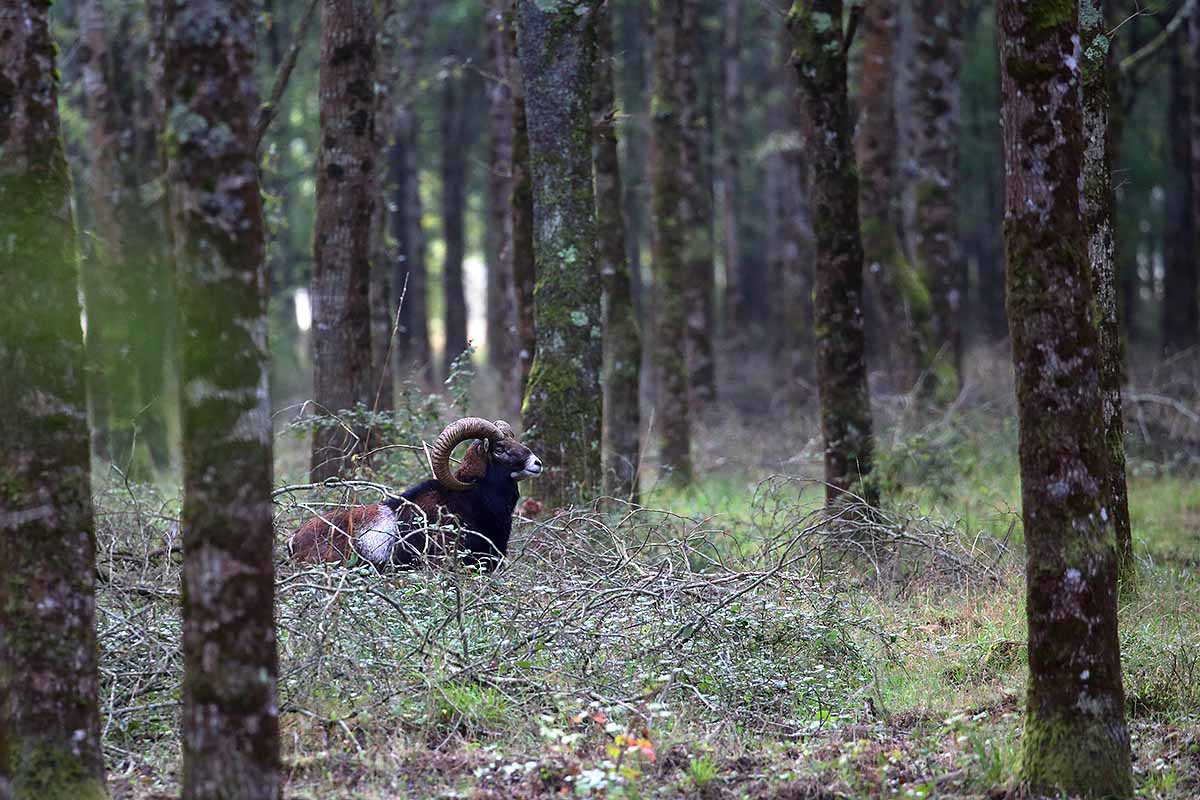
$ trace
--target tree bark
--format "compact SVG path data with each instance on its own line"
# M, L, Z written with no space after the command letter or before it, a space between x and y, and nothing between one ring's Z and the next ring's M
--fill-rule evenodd
M1027 616L1029 636L1029 676L1024 737L1023 776L1035 791L1059 791L1091 797L1131 797L1130 743L1125 722L1117 622L1117 544L1106 475L1109 464L1106 445L1097 334L1091 318L1092 280L1087 260L1088 238L1080 207L1084 147L1078 9L1075 4L1040 10L1018 0L1002 0L998 12L1002 66L1004 140L1007 181L1005 230L1009 316L1019 416L1023 522L1027 547Z
M687 358L690 396L694 414L699 414L716 400L716 377L713 338L714 265L713 208L708 153L708 132L711 128L701 92L699 76L705 53L701 26L702 0L685 0L679 28L676 73L679 84L679 105L683 137L681 187L679 212L684 230L684 259L688 277L685 289Z
M1191 201L1193 240L1194 245L1193 254L1193 262L1200 261L1200 87L1200 58L1200 4L1193 9L1189 28L1191 55L1191 75L1190 84L1193 90L1191 113ZM1195 265L1193 269L1200 269L1200 265Z
M741 50L742 2L727 2L724 7L721 72L722 99L719 147L722 253L725 278L724 302L725 335L737 338L740 334L748 317L744 285L740 230L741 204L741 165L742 123L745 113L744 95L741 84Z
M430 10L430 0L409 0L401 11L393 16L394 30L390 32L395 41L393 93L389 164L390 196L394 207L390 221L398 252L393 267L391 308L400 308L400 326L394 351L396 373L403 378L415 373L424 383L433 383L433 362L429 333L425 236L422 224L423 211L419 188L419 121L416 115L416 74L421 64Z
M641 339L631 286L632 278L627 258L622 205L623 195L618 152L613 74L613 36L609 5L603 5L597 23L597 56L593 87L593 155L596 201L597 254L603 287L602 308L602 326L604 341L602 449L603 490L605 494L637 502L639 492L640 432L639 388L641 365Z
M525 395L524 422L532 447L547 463L551 475L538 486L552 504L589 496L600 477L602 331L601 326L601 284L595 249L595 207L592 171L591 87L595 52L594 25L599 3L595 0L519 0L518 48L524 79L533 188L536 273L535 304L537 345Z
M391 196L392 188L390 184L391 162L385 154L391 154L393 137L391 108L398 76L395 70L397 43L393 36L396 20L396 0L376 0L376 10L378 14L376 79L375 84L375 125L379 150L374 162L376 186L381 201L374 203L371 231L369 294L371 340L371 360L368 385L368 404L373 411L391 411L394 407L394 374L390 352L393 348L392 331L396 313L392 283L395 262L398 255L388 242L390 225L388 204L383 199Z
M927 367L925 339L928 335L929 297L923 282L907 261L899 235L900 222L896 174L897 152L894 78L898 65L894 56L898 18L895 0L876 0L865 5L863 24L863 63L859 103L861 112L856 141L858 167L861 178L859 200L867 286L872 290L878 327L881 343L877 351L883 356L894 390L906 392L914 386L920 371Z
M519 60L514 60L513 84L512 89L514 134L512 168L512 220L513 230L512 253L519 374L518 397L525 397L536 344L534 305L535 272L533 195L529 140L525 105L523 68ZM515 53L516 47L516 25L510 28Z
M1131 586L1136 575L1129 515L1121 390L1123 369L1117 299L1114 226L1114 195L1111 174L1112 157L1108 126L1109 86L1112 75L1103 0L1080 0L1079 8L1083 97L1084 187L1081 203L1086 228L1093 295L1092 317L1099 346L1099 379L1104 423L1106 460L1104 478L1108 499L1108 509L1114 525L1123 584Z
M135 78L152 68L149 36L137 32L134 8L123 8L110 20L102 3L90 0L81 8L81 25L91 158L90 176L96 235L89 255L83 284L88 318L89 381L93 394L93 420L97 453L114 461L126 474L137 480L151 480L154 470L169 466L165 413L165 347L170 345L169 309L173 308L173 292L164 263L162 211L159 201L147 199L143 187L160 177L161 163L158 152L161 111L152 90Z
M254 14L249 0L194 0L185 6L166 4L165 96L170 98L168 186L180 310L180 397L184 467L183 536L185 556L183 574L184 655L182 788L184 798L278 798L281 791L274 602L271 420L268 393L267 307L268 283L264 265L264 234L254 130L259 101L254 79Z
M962 37L960 0L913 0L914 52L911 94L915 162L913 256L917 270L929 291L932 333L930 395L946 403L960 390L963 350L962 313L966 292L966 273L962 264L957 225L959 109L959 83Z
M84 372L85 354L76 289L79 263L69 175L58 112L58 84L48 2L19 0L0 6L0 95L7 103L0 122L0 226L7 245L0 249L0 289L7 301L0 317L0 361L21 378L6 383L0 435L4 442L0 463L5 489L0 495L0 743L0 795L17 800L76 797L91 800L108 797L100 740L95 603L95 544Z
M317 209L314 243L313 307L314 339L314 401L323 417L314 429L311 468L314 481L339 474L350 454L361 451L366 433L358 426L352 431L336 419L337 413L371 402L371 340L369 294L370 262L376 186L376 162L380 155L375 136L376 31L371 0L322 0L322 29L320 73L320 146L317 169Z
M442 274L443 288L445 336L442 364L444 374L449 376L451 364L468 348L467 315L463 278L463 265L465 253L465 235L464 224L468 159L466 138L465 79L452 68L443 80L440 112L441 168L442 188L441 205L445 251Z
M488 29L488 52L491 65L489 86L490 168L488 176L488 239L487 334L489 361L497 376L498 399L501 416L508 419L519 419L521 398L519 387L521 375L518 357L516 302L513 272L513 167L514 105L512 88L514 77L514 42L511 28L514 22L514 0L489 0L486 18Z
M660 433L660 469L672 483L683 485L691 481L689 383L687 356L687 298L689 262L685 252L688 241L688 229L683 207L684 121L684 102L680 66L688 42L682 34L686 0L660 0L655 7L653 130L652 220L654 229L651 260L654 273L654 358L658 381L658 399L655 423Z
M1194 203L1191 182L1192 163L1191 116L1196 87L1192 83L1191 56L1186 51L1188 44L1186 37L1180 36L1169 42L1169 90L1167 116L1167 136L1169 163L1166 179L1166 211L1163 245L1163 265L1162 350L1165 355L1172 355L1196 346L1200 341L1200 271L1195 246L1196 230L1192 210Z
M869 479L873 462L872 416L866 375L862 293L863 250L858 225L858 185L847 96L847 66L842 28L843 8L842 0L799 0L793 4L787 23L794 36L794 64L805 96L807 120L811 126L812 196L816 259L814 297L817 376L822 431L825 443L825 474L827 502L832 505L842 500L849 491L875 506L878 496Z

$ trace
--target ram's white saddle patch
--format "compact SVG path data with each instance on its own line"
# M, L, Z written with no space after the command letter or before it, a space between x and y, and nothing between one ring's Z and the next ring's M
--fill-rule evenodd
M396 513L386 506L378 505L374 517L362 520L361 526L355 533L354 547L361 557L374 564L382 566L388 563L398 538Z

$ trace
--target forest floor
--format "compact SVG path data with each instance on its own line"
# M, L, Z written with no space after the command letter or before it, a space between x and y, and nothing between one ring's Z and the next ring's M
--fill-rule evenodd
M685 492L651 486L640 511L612 500L521 523L507 564L491 577L453 570L380 576L368 569L297 569L281 562L278 587L283 745L289 798L536 798L565 796L644 798L1017 798L1026 652L1015 423L1003 391L980 390L935 417L914 421L900 401L878 411L885 514L870 524L820 518L820 488L810 480L819 454L810 419L755 432L741 422L711 420L698 451L704 478ZM1138 797L1167 800L1200 797L1200 430L1162 387L1130 403L1130 492L1139 570L1138 588L1121 599L1120 632ZM100 615L106 742L114 794L121 798L156 798L178 794L178 497L170 491L100 480ZM286 492L279 497L279 542L315 503L345 501L352 489ZM398 486L421 472L419 461L400 450L395 463L367 477Z

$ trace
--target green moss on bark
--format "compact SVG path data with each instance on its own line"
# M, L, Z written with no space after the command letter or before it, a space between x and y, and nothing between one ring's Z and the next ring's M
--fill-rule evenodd
M596 3L564 0L547 11L535 0L521 0L518 7L518 51L524 77L525 107L533 188L535 283L533 296L537 343L525 391L523 415L527 441L546 463L550 472L538 482L538 491L552 504L587 498L600 481L601 425L602 408L600 378L603 344L600 335L592 335L601 322L601 284L596 254L591 135L591 101Z
M1130 797L1132 784L1117 629L1117 543L1109 487L1097 333L1091 317L1092 287L1080 193L1084 131L1079 72L1072 57L1079 29L1074 16L1049 29L1035 5L1006 0L999 5L1005 124L1007 297L1019 415L1023 522L1028 551L1026 571L1029 660L1023 778L1036 791L1059 791L1090 797ZM1031 62L1045 66L1036 72L1024 68Z
M0 509L0 728L0 785L16 800L76 797L107 798L100 741L94 595L95 551L84 374L85 355L77 293L79 264L69 176L58 114L58 89L47 3L24 0L0 6L0 98L6 111L0 126L0 230L0 291L7 300L0 314L0 362L21 378L6 387L4 415L0 415L0 475L4 475Z

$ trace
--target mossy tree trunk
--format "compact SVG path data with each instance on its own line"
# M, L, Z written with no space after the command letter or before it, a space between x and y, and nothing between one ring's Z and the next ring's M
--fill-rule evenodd
M799 0L793 4L787 21L794 43L793 59L806 104L806 117L811 127L812 195L815 254L814 319L818 391L825 450L825 474L827 501L834 505L849 491L873 505L878 501L869 478L873 463L872 419L866 373L864 327L862 310L863 254L859 228L858 188L847 96L847 65L842 27L843 3L839 0Z
M466 123L466 77L462 67L454 65L447 69L442 81L439 116L441 193L441 211L445 252L442 269L445 338L442 359L443 375L449 376L451 364L468 348L467 315L463 274L465 251L465 216L469 158L467 152Z
M1108 126L1109 86L1112 76L1109 46L1103 0L1080 0L1079 8L1083 87L1084 191L1081 201L1088 240L1088 250L1093 291L1093 318L1099 345L1099 374L1107 460L1104 476L1109 501L1108 510L1114 522L1123 584L1131 587L1136 571L1133 555L1126 474L1123 414L1121 391L1123 368L1117 297L1114 226L1114 194L1111 173L1113 160Z
M958 150L960 119L959 80L961 65L962 29L962 0L913 0L913 56L910 93L913 145L916 173L912 190L914 203L913 256L917 272L930 292L930 357L926 388L932 398L947 403L960 389L963 348L962 316L966 294L966 271L962 261L957 220L959 167Z
M165 384L166 348L170 347L170 311L175 305L165 260L162 205L142 188L160 177L159 136L161 109L150 82L141 78L153 69L150 36L142 32L141 9L132 6L107 9L99 0L89 0L80 11L84 81L87 88L85 111L89 127L91 200L95 215L95 234L85 266L84 292L88 321L89 381L92 397L94 438L97 453L139 481L151 479L154 468L165 469L170 461L167 441Z
M95 538L91 493L84 348L77 291L79 263L71 189L58 112L58 83L47 1L19 0L0 6L0 95L7 102L0 125L0 227L7 243L0 250L0 289L7 301L0 317L0 361L20 379L6 382L0 432L4 445L0 455L0 606L0 795L18 800L95 800L108 797L100 741L95 603Z
M997 13L1001 47L1006 193L1007 310L1010 324L1019 418L1023 524L1027 546L1027 606L1029 665L1022 776L1037 791L1056 790L1088 797L1131 797L1130 743L1125 721L1117 622L1118 544L1106 477L1109 464L1101 397L1101 374L1097 334L1092 321L1092 277L1088 262L1088 233L1082 215L1080 185L1085 150L1077 5L1038 5L1002 0Z
M690 395L694 414L700 414L717 399L714 345L714 258L712 185L709 158L709 133L711 126L701 88L701 72L706 54L706 44L702 28L702 0L685 0L679 25L676 73L678 84L678 103L683 136L680 204L679 212L684 230L684 255L688 277L685 291L687 356Z
M349 455L362 450L366 432L358 427L350 429L331 416L371 401L371 340L369 291L372 232L376 199L376 165L380 155L375 133L376 28L371 0L322 0L320 72L320 145L317 168L317 210L314 237L313 312L314 337L314 401L323 417L313 432L311 475L317 481L340 473Z
M623 191L619 164L613 74L613 38L610 6L602 6L597 24L597 55L593 88L593 153L596 201L597 254L603 287L602 324L604 340L602 451L603 489L605 494L637 501L640 440L639 388L641 367L641 336L631 288L632 277L627 257L622 205Z
M518 49L523 74L532 177L536 282L534 300L537 345L527 384L523 412L527 437L551 471L538 488L552 504L587 497L600 478L602 329L600 278L596 254L595 211L592 166L592 94L597 0L519 0Z
M427 291L426 244L422 223L423 209L419 189L419 120L416 114L417 73L423 57L425 37L431 11L431 0L408 0L391 17L391 28L384 33L393 40L392 62L386 65L395 73L391 86L391 140L388 144L389 184L386 196L391 198L391 230L398 247L391 280L393 310L400 308L400 324L393 350L397 375L403 378L415 377L429 384L434 379L429 330Z
M743 273L746 269L741 254L741 197L742 173L741 162L742 130L745 107L741 70L742 2L729 2L724 4L721 61L721 109L718 151L720 186L722 255L725 279L724 302L724 323L727 337L739 338L748 317Z
M168 188L180 309L180 397L184 463L183 540L183 739L182 796L188 800L235 797L274 800L281 792L274 598L271 420L268 394L267 295L262 208L253 130L259 102L254 79L254 14L249 0L193 0L185 5L167 3L164 93L171 103L168 134Z
M859 104L861 111L856 140L857 163L861 180L859 196L866 282L873 296L875 331L880 337L877 350L883 358L894 391L908 392L925 366L925 341L920 333L928 333L928 294L921 279L907 262L899 235L898 183L896 179L897 149L894 81L898 66L895 57L898 21L897 0L874 0L865 6L862 31L863 59Z
M689 383L687 356L689 260L686 250L689 234L683 199L686 184L683 178L685 122L681 61L691 56L685 52L688 41L683 35L686 0L659 0L654 8L654 86L651 104L653 131L652 220L652 266L654 278L654 332L652 344L658 383L655 425L660 435L660 468L671 482L681 485L691 481Z
M1162 352L1166 355L1172 355L1196 346L1200 341L1200 261L1196 255L1196 228L1192 210L1195 199L1192 194L1191 109L1198 89L1193 83L1187 37L1177 34L1166 45L1169 51L1169 88L1167 118L1167 139L1169 163L1166 179L1166 213L1163 234L1163 301L1161 323Z
M513 0L489 0L486 16L490 72L487 90L489 104L490 166L488 176L487 275L487 347L490 364L497 377L497 392L501 416L510 420L519 420L521 397L519 390L520 374L518 356L516 301L513 272L513 167L514 105L512 88L514 76L515 46L511 29L515 22Z

